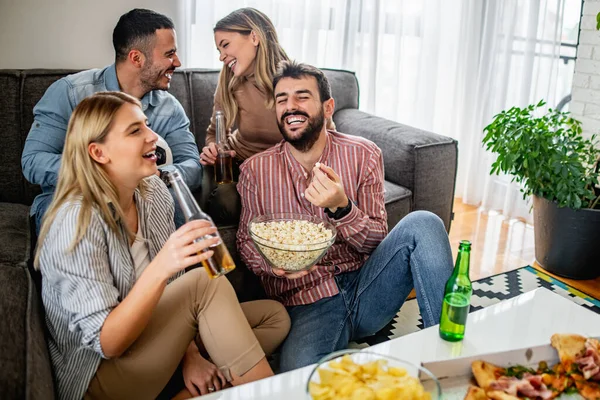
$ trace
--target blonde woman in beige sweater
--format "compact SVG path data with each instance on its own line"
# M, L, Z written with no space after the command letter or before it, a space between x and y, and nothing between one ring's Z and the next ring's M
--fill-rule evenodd
M265 14L253 8L243 8L235 11L218 21L214 29L215 42L223 65L215 94L213 115L206 136L206 144L202 151L200 161L205 167L202 190L205 207L218 225L235 224L239 217L241 206L235 183L216 185L213 166L217 155L215 123L215 111L222 111L225 118L225 127L228 133L228 143L234 157L234 182L239 174L239 166L245 159L270 147L282 140L275 117L272 79L279 61L289 59L280 44L273 24Z
M215 42L223 65L215 95L213 115L206 136L206 145L202 150L200 162L206 167L202 186L203 202L207 211L219 225L238 224L241 205L235 183L216 185L213 166L217 155L215 132L215 111L222 111L225 118L225 126L228 133L228 143L234 157L233 168L234 182L239 174L239 165L246 159L273 146L282 140L275 115L272 79L281 60L288 60L288 56L280 45L274 25L266 15L254 8L240 8L218 21L214 29ZM331 129L333 122L327 122Z

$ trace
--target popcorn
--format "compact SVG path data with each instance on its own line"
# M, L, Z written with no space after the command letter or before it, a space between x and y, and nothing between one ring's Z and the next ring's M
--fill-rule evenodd
M275 267L291 271L299 271L309 267L321 257L330 245L334 233L322 223L315 223L304 220L288 220L286 221L255 222L250 225L251 235L259 251Z

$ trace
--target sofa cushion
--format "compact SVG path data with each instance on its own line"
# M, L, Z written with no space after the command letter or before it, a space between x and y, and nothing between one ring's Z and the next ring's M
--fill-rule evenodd
M22 143L24 143L27 136L33 123L33 109L44 94L49 86L57 80L67 75L78 72L78 70L40 70L32 69L23 72L22 93L22 113L21 136ZM31 204L36 196L42 192L38 185L33 185L24 179L24 200L23 204Z
M213 70L190 69L188 70L192 103L194 114L193 116L194 120L192 131L195 135L197 145L202 148L205 142L206 131L209 125L212 114L214 102L214 92L215 94L218 79L219 71Z
M23 142L20 133L20 107L19 103L20 93L20 72L15 70L4 70L0 72L0 86L2 93L0 100L0 142L2 145L2 155L0 158L0 170L3 172L0 175L0 202L22 202L23 194L24 181L21 169L21 164L20 160L23 146Z
M351 109L346 109L334 113L334 120L340 132L364 137L376 143L382 150L385 168L385 179L392 181L412 190L415 184L415 166L416 148L429 146L450 147L456 146L453 139L388 120L359 110ZM455 164L448 164L449 169ZM401 136L404 140L397 140ZM429 158L424 161L431 162ZM426 173L432 173L429 169Z
M385 195L384 199L388 218L388 229L390 230L405 216L412 210L412 191L388 181L384 181L384 185Z
M332 95L335 101L335 112L346 109L357 109L359 105L359 91L357 78L353 72L340 70L324 69L323 70L330 84L332 91Z
M0 287L2 287L2 300L0 304L0 339L0 379L1 397L5 399L51 399L55 398L52 376L52 371L46 343L44 336L44 326L42 308L39 296L25 265L17 264L0 263Z
M29 260L30 248L29 208L29 207L21 204L5 203L0 203L0 262L19 263L25 263Z
M400 186L388 181L384 181L384 188L385 192L384 199L386 206L397 201L403 200L412 196L412 192L404 187Z
M186 114L190 120L190 124L193 120L193 110L192 106L187 74L181 70L176 70L172 77L169 93L173 95L181 104ZM190 125L191 129L193 133L193 126Z

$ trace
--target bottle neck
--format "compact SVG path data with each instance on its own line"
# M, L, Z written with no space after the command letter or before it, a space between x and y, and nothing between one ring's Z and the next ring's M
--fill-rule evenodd
M228 144L226 132L224 116L221 112L217 112L215 117L216 139L217 145L219 151L223 151L228 149Z
M459 250L456 262L455 269L455 273L458 275L464 275L469 276L470 256L470 250Z
M172 189L186 220L197 219L205 215L197 203L190 190L181 177L178 172L167 172L168 176L168 184ZM207 215L206 218L201 219L208 219Z

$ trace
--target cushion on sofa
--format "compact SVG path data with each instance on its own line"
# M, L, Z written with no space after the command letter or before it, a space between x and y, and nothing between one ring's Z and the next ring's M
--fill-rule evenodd
M412 191L388 181L384 181L385 196L384 197L387 214L388 228L390 230L405 216L411 211L412 207L411 201L412 197Z
M364 137L376 143L382 150L385 168L385 179L398 183L411 190L415 184L414 170L415 166L415 147L430 145L445 146L454 146L452 139L418 129L389 120L355 109L338 110L334 115L334 120L340 132ZM396 140L399 135L405 140L401 141Z
M326 69L322 69L331 85L332 95L335 101L335 110L338 111L345 109L356 109L359 105L359 90L357 78L353 72L340 70Z
M17 263L26 263L29 259L30 245L29 207L21 204L5 203L0 203L0 262Z
M44 323L41 310L42 308L37 291L24 264L16 264L0 263L0 285L3 289L0 305L0 339L0 398L7 399L54 399L54 389L51 368L47 347L44 338Z
M22 108L21 115L22 121L20 134L22 142L24 144L31 127L34 119L33 114L33 109L38 102L52 83L66 75L78 72L77 70L39 70L32 69L23 72L22 91ZM23 204L31 204L33 200L41 191L40 187L24 180L24 200Z
M19 71L10 70L0 71L0 88L2 88L2 96L0 96L0 128L0 140L2 144L2 155L0 158L0 190L0 202L22 202L24 182L22 178L21 165L20 160L23 144L21 137L14 133L19 132L20 126L19 104L20 86L20 75Z
M180 70L176 70L172 77L171 86L170 84L169 93L171 94L180 102L184 110L187 117L189 118L190 122L193 121L193 110L191 102L190 90L189 89L188 78L185 72Z
M207 70L188 70L190 83L191 99L194 112L194 122L191 129L195 136L197 145L200 149L204 146L206 133L212 115L214 95L216 89L219 71Z

